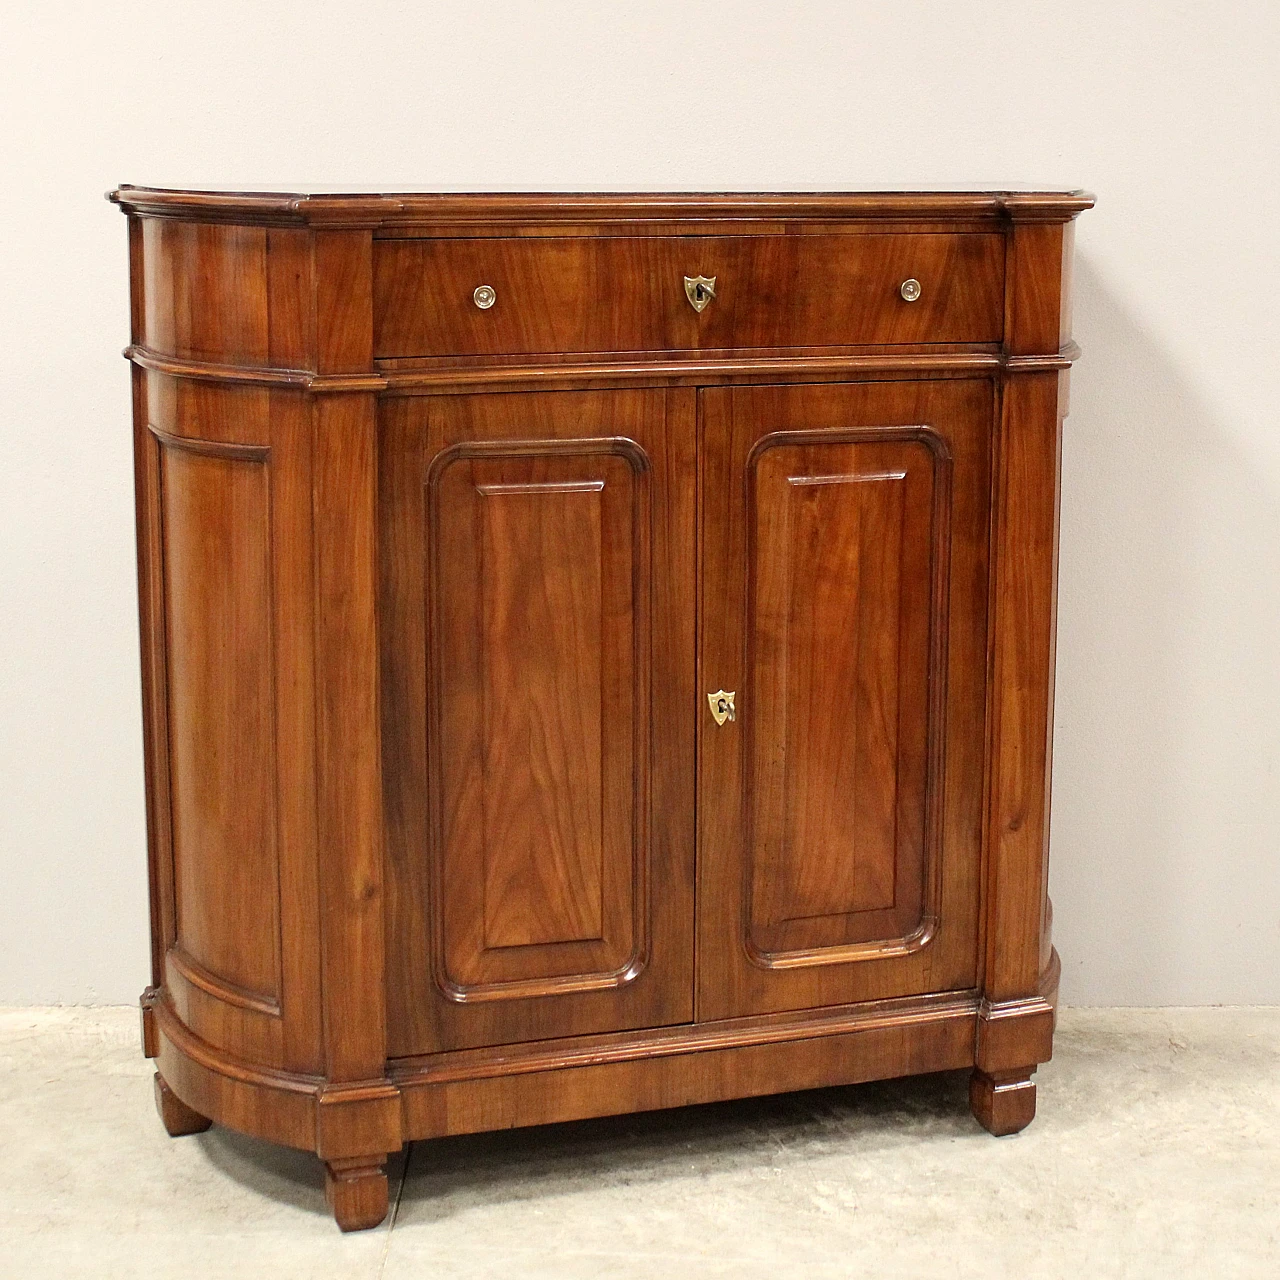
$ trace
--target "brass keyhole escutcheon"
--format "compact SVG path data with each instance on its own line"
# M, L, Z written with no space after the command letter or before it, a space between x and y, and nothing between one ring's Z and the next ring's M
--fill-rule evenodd
M686 296L696 312L701 313L715 296L716 283L717 277L709 277L700 276L692 277L684 276L684 285Z
M707 695L712 714L717 725L721 726L727 721L733 721L737 718L734 704L735 692L719 690Z

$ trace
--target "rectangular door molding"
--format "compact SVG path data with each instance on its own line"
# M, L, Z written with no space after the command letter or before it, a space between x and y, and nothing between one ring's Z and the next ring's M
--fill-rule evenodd
M971 987L976 980L984 722L987 491L994 392L985 380L712 389L701 393L703 460L702 684L735 691L737 718L718 727L706 710L700 718L699 1018L726 1017Z
M790 968L925 946L936 923L939 821L943 748L951 459L945 440L930 428L906 426L773 432L758 441L747 460L747 532L746 705L752 708L741 724L748 774L745 836L749 858L746 946L757 964Z
M630 440L587 439L526 444L486 441L455 445L436 456L427 480L428 707L428 791L436 822L428 843L433 891L428 909L435 950L435 980L447 997L460 1002L542 996L625 985L639 975L649 951L647 906L648 725L650 604L649 458Z

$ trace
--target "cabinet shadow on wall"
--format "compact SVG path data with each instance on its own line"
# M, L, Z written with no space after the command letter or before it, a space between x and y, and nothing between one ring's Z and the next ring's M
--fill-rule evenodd
M1230 405L1215 402L1109 287L1085 251L1077 254L1075 328L1084 356L1073 373L1071 407L1064 434L1051 874L1055 942L1063 958L1063 1003L1133 1005L1277 1002L1280 998L1275 956L1280 878L1276 761L1280 756L1280 680L1276 675L1275 640L1280 628L1280 478L1243 447L1249 425L1233 423ZM1233 375L1247 381L1247 365Z

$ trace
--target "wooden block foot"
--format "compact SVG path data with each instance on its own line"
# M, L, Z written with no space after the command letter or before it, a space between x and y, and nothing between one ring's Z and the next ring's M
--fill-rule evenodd
M384 1171L385 1155L326 1162L326 1197L338 1225L344 1232L374 1228L386 1218L389 1203L388 1180Z
M211 1127L212 1121L193 1110L175 1095L157 1072L154 1077L154 1090L157 1109L167 1133L173 1137L183 1136L204 1132Z
M989 1075L979 1070L973 1072L970 1083L970 1105L974 1116L992 1135L1005 1136L1019 1132L1029 1124L1035 1116L1036 1102L1036 1087L1031 1077L1035 1068L1031 1067L1013 1072L1002 1072Z

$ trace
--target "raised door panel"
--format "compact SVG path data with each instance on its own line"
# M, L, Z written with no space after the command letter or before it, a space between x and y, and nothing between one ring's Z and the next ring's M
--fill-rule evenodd
M938 794L929 747L930 694L940 689L942 624L930 626L946 570L949 457L933 437L907 430L859 435L836 431L797 440L797 433L777 432L758 444L748 464L750 537L747 633L751 715L742 724L747 758L751 880L748 944L754 956L770 962L895 940L904 947L930 926L936 853L927 799Z
M439 456L428 481L427 524L432 555L426 583L433 636L428 695L438 711L428 724L428 746L436 765L428 784L436 799L438 881L433 916L440 981L453 998L471 1000L554 994L567 984L579 989L617 986L638 963L646 943L644 824L634 800L647 793L647 655L636 650L647 642L648 463L638 445L549 441L525 455L493 441L456 446Z
M939 382L705 391L703 679L706 689L733 688L738 718L719 727L704 713L701 732L699 1017L720 1017L971 987L976 974L985 652L986 483L994 392L987 382Z
M388 839L389 1037L392 1056L684 1021L692 1018L694 702L694 392L640 392L402 398L384 402L381 431L384 772Z

